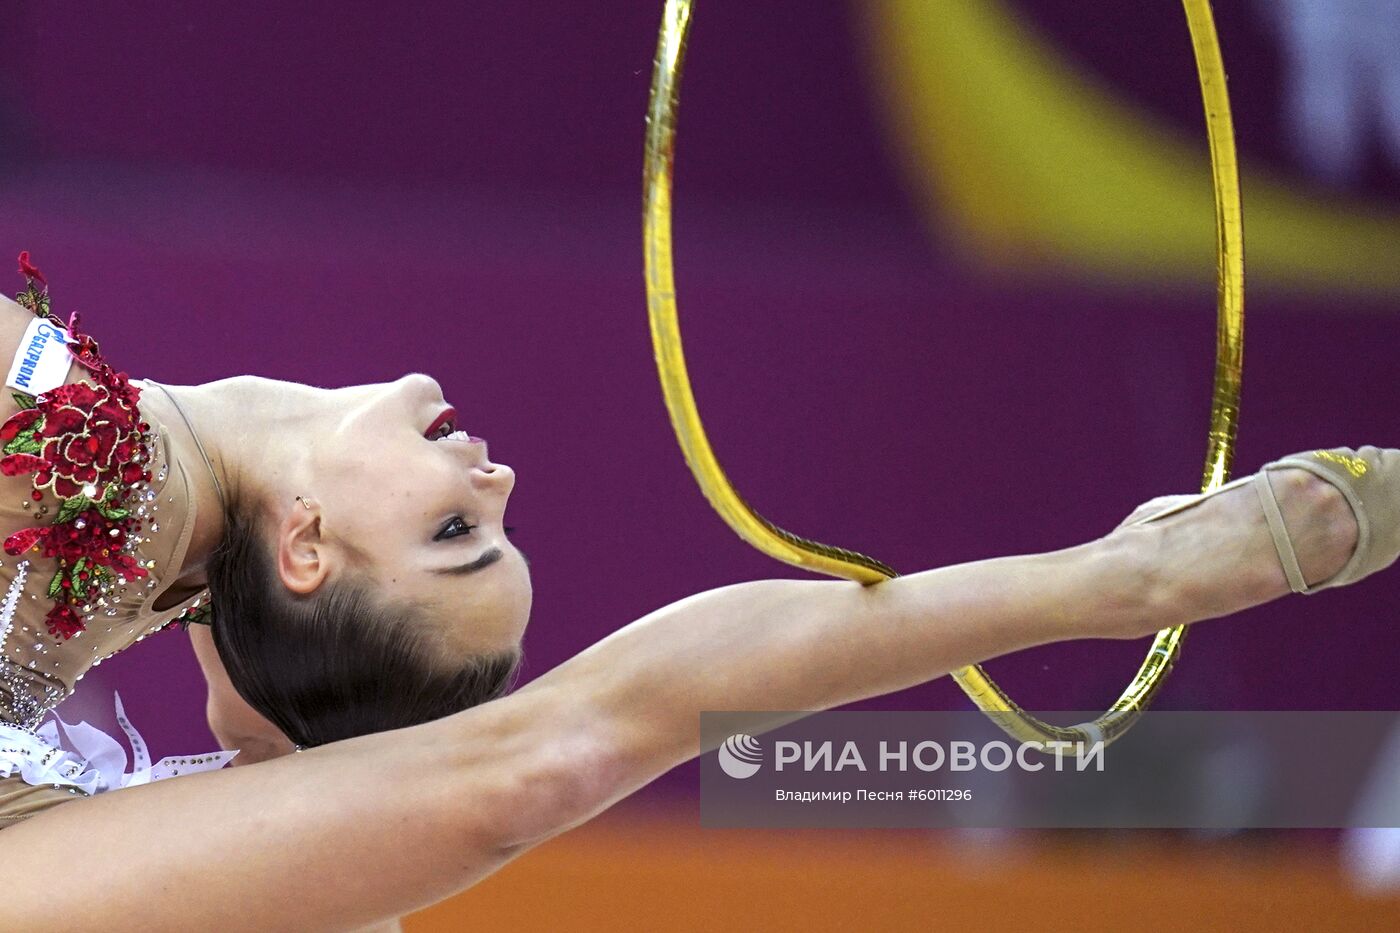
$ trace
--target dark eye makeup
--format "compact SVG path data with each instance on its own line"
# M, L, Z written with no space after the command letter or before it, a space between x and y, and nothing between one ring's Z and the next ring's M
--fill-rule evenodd
M435 536L433 540L438 541L450 539L468 533L477 526L468 524L459 516L453 516Z
M433 540L438 541L450 539L468 533L478 526L465 523L464 519L459 516L455 516L434 536ZM504 533L508 536L512 535L516 529L512 526L503 526Z

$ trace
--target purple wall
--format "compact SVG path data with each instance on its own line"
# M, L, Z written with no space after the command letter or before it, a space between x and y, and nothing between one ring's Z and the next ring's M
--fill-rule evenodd
M645 321L638 208L643 114L659 4L432 5L410 17L387 18L382 4L171 4L160 16L72 3L26 4L10 15L8 53L0 62L0 247L30 250L52 282L57 309L81 309L111 359L138 375L188 383L248 372L329 385L390 379L413 369L436 374L467 425L520 474L511 516L535 569L536 611L527 643L527 676L536 676L629 620L696 590L790 571L748 549L708 510L684 466L660 401ZM716 448L742 493L784 528L875 554L903 570L1066 546L1101 535L1147 497L1197 489L1205 438L1213 340L1213 283L1165 293L975 275L950 264L901 186L873 97L856 4L705 3L696 22L682 124L676 229L683 323L697 393ZM1238 473L1304 447L1396 442L1395 300L1359 307L1279 294L1252 295ZM1393 708L1396 573L1351 590L1282 602L1194 632L1161 704L1174 707ZM88 677L67 714L106 722L114 686L160 755L204 747L200 679L184 638L168 634L142 644ZM1138 662L1141 645L1075 643L993 662L992 671L1029 706L1095 708L1111 700ZM884 702L894 707L963 707L966 702L946 679ZM1126 73L1104 40L1065 39L1114 82ZM1065 27L1065 3L1025 4L1049 35ZM1157 107L1154 85L1144 78L1141 100ZM1395 178L1368 181L1383 200Z

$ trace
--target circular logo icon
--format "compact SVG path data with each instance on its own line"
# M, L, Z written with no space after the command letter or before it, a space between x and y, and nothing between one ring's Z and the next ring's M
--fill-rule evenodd
M747 734L733 734L719 747L717 754L719 763L725 774L732 778L743 779L750 777L759 770L762 759L762 747L755 738Z

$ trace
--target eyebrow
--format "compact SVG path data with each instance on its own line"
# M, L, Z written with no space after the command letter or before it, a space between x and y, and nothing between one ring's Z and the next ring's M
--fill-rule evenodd
M486 568L500 560L504 556L502 550L497 547L492 547L475 560L462 565L435 569L434 573L453 575L463 575L475 573Z

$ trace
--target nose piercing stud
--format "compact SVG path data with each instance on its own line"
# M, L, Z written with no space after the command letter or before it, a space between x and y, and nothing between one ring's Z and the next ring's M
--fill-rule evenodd
M309 510L311 507L308 501L302 496L299 495L295 497L295 500L302 504L305 509Z

